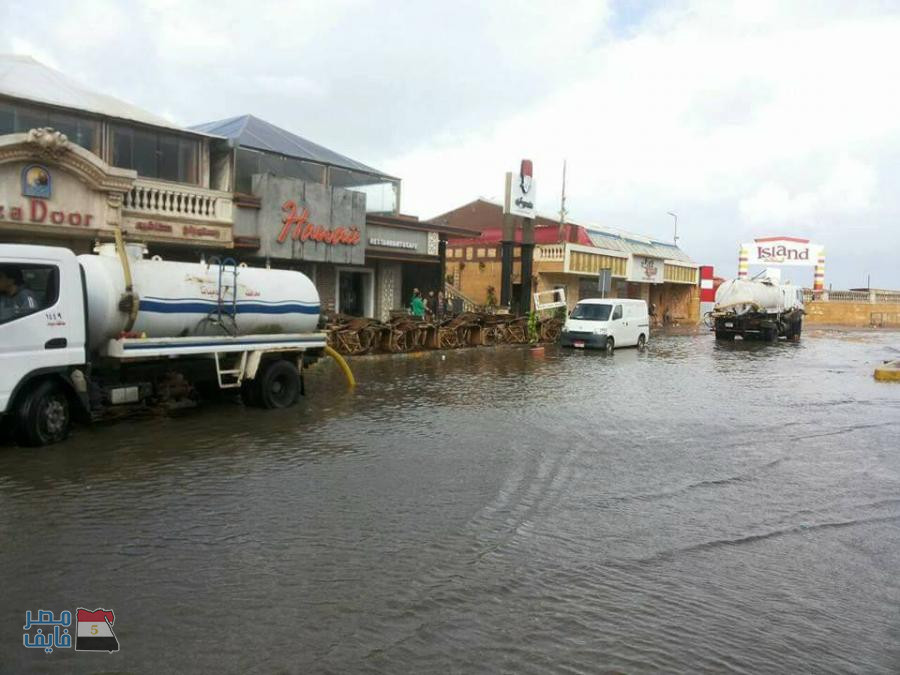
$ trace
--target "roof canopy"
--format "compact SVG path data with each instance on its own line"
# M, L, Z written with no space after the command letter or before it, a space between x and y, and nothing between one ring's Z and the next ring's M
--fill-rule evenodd
M249 114L193 126L192 129L232 139L241 147L250 148L366 173L392 178L378 170L319 145L252 115Z
M0 95L62 107L78 111L84 111L108 117L132 121L148 125L193 133L161 117L113 97L87 89L82 84L58 71L46 66L29 56L8 54L0 54Z

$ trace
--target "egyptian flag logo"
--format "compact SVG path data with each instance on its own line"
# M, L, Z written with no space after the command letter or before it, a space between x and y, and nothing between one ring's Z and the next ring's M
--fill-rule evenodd
M520 166L520 187L523 194L527 195L531 188L533 180L533 165L532 160L522 159Z
M76 651L104 651L113 652L119 650L119 644L111 628L115 621L113 610L97 609L92 611L78 607L77 612L77 620Z

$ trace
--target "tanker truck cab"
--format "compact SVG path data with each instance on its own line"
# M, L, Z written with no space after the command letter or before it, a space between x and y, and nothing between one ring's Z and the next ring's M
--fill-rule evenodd
M610 353L617 347L635 346L641 349L645 346L649 337L649 317L646 302L642 300L624 299L585 299L575 305L561 332L560 345L578 348L601 348Z
M16 427L20 441L30 445L41 445L65 438L73 409L84 408L86 399L75 391L71 374L84 368L87 361L84 287L76 256L69 249L41 246L2 244L0 248L0 412L6 424Z
M194 404L203 394L232 389L249 406L283 409L295 404L304 391L302 370L326 352L326 334L317 331L320 307L319 296L312 282L299 272L238 266L234 261L185 263L143 258L142 245L120 245L100 244L97 255L76 255L64 248L0 243L0 429L13 431L20 445L39 446L61 441L67 436L72 418L95 420L108 415L122 416L125 408L179 408Z

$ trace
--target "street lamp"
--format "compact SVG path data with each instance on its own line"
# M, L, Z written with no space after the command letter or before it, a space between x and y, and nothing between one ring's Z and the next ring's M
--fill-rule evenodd
M674 236L673 240L675 245L677 246L678 237L677 232L677 225L678 217L676 213L672 212L667 212L667 214L673 217L674 221Z

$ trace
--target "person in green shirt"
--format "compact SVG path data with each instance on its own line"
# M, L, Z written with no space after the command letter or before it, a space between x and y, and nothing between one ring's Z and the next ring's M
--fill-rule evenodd
M425 312L425 303L418 289L414 289L411 301L410 302L410 311L413 316L419 318L424 318Z

